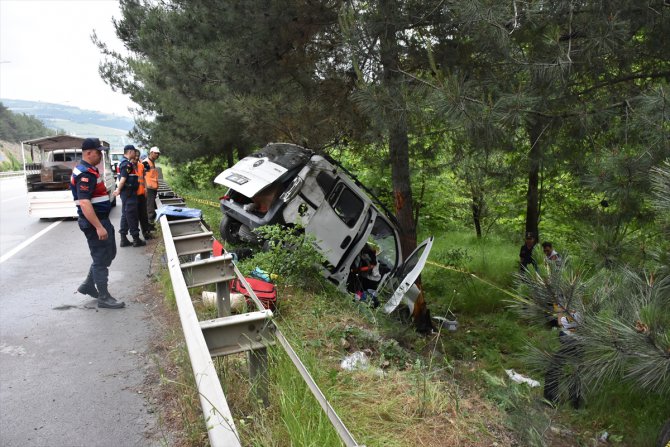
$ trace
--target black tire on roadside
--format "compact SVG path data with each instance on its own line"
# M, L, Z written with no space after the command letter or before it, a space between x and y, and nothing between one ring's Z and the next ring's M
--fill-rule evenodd
M220 234L223 240L224 241L233 244L240 243L240 239L238 233L241 223L227 215L224 214L219 227Z

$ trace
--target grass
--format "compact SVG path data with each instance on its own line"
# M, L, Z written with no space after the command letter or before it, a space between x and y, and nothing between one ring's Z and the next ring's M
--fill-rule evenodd
M431 314L459 320L459 330L422 337L395 315L391 317L353 302L346 296L332 290L308 293L286 286L281 287L277 322L335 409L359 443L372 446L420 445L541 445L591 445L605 429L612 434L611 441L623 446L650 445L669 410L662 399L634 397L612 385L596 399L589 400L585 409L575 411L565 405L555 410L543 405L540 389L512 383L503 370L511 368L527 376L523 354L529 341L544 346L555 342L556 333L525 324L505 307L514 289L513 276L517 267L518 245L502 238L488 237L480 241L468 232L439 233L422 278ZM339 438L283 350L275 346L269 348L270 372L269 407L265 408L254 394L244 354L215 360L244 445L265 446L311 445L340 445ZM184 401L172 408L184 421L184 445L202 445L206 437L184 350L171 356L185 375L168 379L177 394L183 394ZM352 372L342 371L338 364L346 355L356 351L367 352L371 368ZM192 206L201 208L210 227L218 228L220 209L195 202ZM180 195L216 202L221 191L197 192L183 190ZM215 310L197 305L201 319L215 317ZM170 290L169 281L162 286Z

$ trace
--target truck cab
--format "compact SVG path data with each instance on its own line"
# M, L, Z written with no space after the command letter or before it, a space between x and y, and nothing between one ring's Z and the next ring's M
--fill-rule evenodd
M24 168L28 197L28 211L31 216L41 218L52 218L77 217L77 209L70 188L70 179L72 171L82 158L81 144L85 138L64 135L52 136L22 142ZM115 187L113 173L108 149L103 154L102 161L96 166L102 176L113 207L116 203L116 199L112 194ZM109 143L102 141L103 146L109 148ZM26 154L29 150L31 159L26 159Z

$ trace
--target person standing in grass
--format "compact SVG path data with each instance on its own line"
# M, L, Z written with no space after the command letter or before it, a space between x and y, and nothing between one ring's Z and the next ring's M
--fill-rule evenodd
M566 308L562 303L554 304L554 309L558 324L560 348L553 354L550 365L546 373L543 395L546 400L553 405L557 404L566 393L574 409L579 409L582 403L579 364L581 362L582 350L579 339L575 332L582 323L582 318L580 313ZM563 379L566 382L562 389L559 385Z
M529 265L532 265L537 272L538 266L537 262L533 256L533 251L536 244L535 235L531 232L527 232L525 238L525 243L521 247L519 256L520 260L520 271L527 270Z
M545 253L545 262L548 264L552 264L556 266L560 266L561 258L559 254L553 248L552 242L546 241L542 243L543 252Z

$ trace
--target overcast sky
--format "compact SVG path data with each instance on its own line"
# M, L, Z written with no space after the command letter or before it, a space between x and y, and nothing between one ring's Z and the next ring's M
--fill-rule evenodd
M102 57L90 37L94 29L101 40L117 50L122 50L123 46L115 35L111 17L120 17L118 0L0 0L0 98L40 101L75 106L85 109L120 115L129 116L128 107L135 107L128 97L119 92L115 92L99 77L98 66Z

